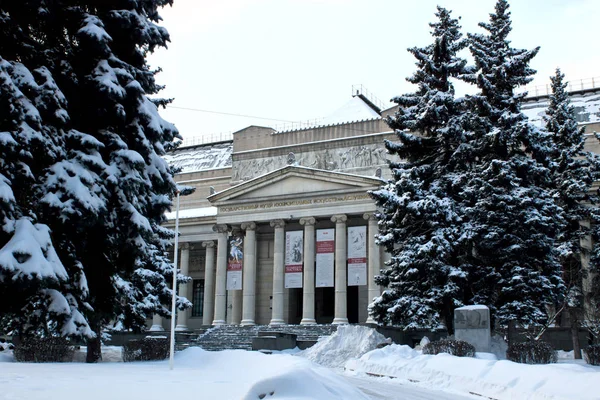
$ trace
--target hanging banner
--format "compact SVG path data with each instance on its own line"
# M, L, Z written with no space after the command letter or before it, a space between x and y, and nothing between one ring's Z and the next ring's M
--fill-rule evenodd
M334 271L335 229L318 229L316 232L316 262L315 285L317 287L334 287Z
M285 288L302 288L303 284L303 231L290 231L286 233L285 269Z
M347 252L348 256L348 286L359 286L367 284L367 268L366 235L366 226L360 226L356 227L348 227L348 248Z
M236 237L229 237L229 252L227 268L227 281L226 290L242 290L242 278L243 256L243 237Z

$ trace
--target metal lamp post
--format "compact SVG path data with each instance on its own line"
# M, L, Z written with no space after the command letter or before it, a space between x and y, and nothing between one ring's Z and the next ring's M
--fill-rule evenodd
M175 336L175 325L176 307L177 285L177 271L178 259L179 225L180 190L176 190L176 207L175 230L174 251L173 274L172 297L171 317L170 340L170 352L169 367L171 371L174 366L174 358Z

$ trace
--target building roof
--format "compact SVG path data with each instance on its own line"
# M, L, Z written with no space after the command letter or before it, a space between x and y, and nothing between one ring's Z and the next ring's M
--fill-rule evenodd
M164 157L169 164L181 169L181 173L187 173L222 168L231 167L232 163L233 141L212 143L182 148L174 151ZM380 114L369 104L360 95L352 97L347 103L314 126L293 129L288 132L340 124L381 118ZM571 93L571 103L575 109L577 119L580 124L600 123L600 90L596 88ZM549 101L548 96L526 98L521 109L533 124L540 126L544 124L543 118Z
M187 173L219 168L230 167L232 164L232 159L233 143L231 142L215 143L202 145L198 146L188 147L176 150L164 156L164 159L171 165L177 168L181 168L181 173Z
M373 107L366 103L361 96L353 96L346 104L322 120L322 125L332 125L346 122L359 121L377 118L381 115L373 109Z
M580 124L588 124L600 122L600 89L594 89L571 93L570 98L571 104L575 110L577 121ZM544 122L543 118L549 102L549 96L542 96L528 99L523 103L522 108L523 113L528 117L531 122L538 126L543 126Z

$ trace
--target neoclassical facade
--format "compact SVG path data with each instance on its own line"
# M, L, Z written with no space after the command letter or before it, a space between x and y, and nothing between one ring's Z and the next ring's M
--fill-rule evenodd
M354 323L372 322L367 313L368 303L381 292L372 279L388 257L374 242L377 225L373 215L377 208L366 192L378 188L389 175L383 141L396 139L382 118L396 109L381 110L363 95L357 95L323 125L280 132L270 127L252 126L234 133L231 141L179 148L166 159L183 170L175 177L179 184L196 187L195 193L181 198L180 225L180 269L193 280L178 290L194 303L192 309L177 314L177 330L192 330L201 326L231 324L250 325ZM600 90L578 93L588 106L579 112L588 133L599 130ZM545 107L545 98L536 97L524 106L526 113L538 123ZM167 322L155 316L153 329L167 328ZM170 228L174 226L175 212L168 214ZM597 143L590 140L588 148L598 151Z

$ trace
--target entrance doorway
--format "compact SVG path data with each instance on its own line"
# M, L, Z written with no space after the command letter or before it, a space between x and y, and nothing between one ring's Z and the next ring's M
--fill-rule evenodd
M288 317L288 324L300 324L302 317L303 295L303 288L289 288L289 304L288 308L289 312Z
M347 317L349 323L359 323L359 286L347 286Z
M318 324L329 324L333 322L335 307L335 292L334 287L324 287L322 288L315 288L315 319Z

